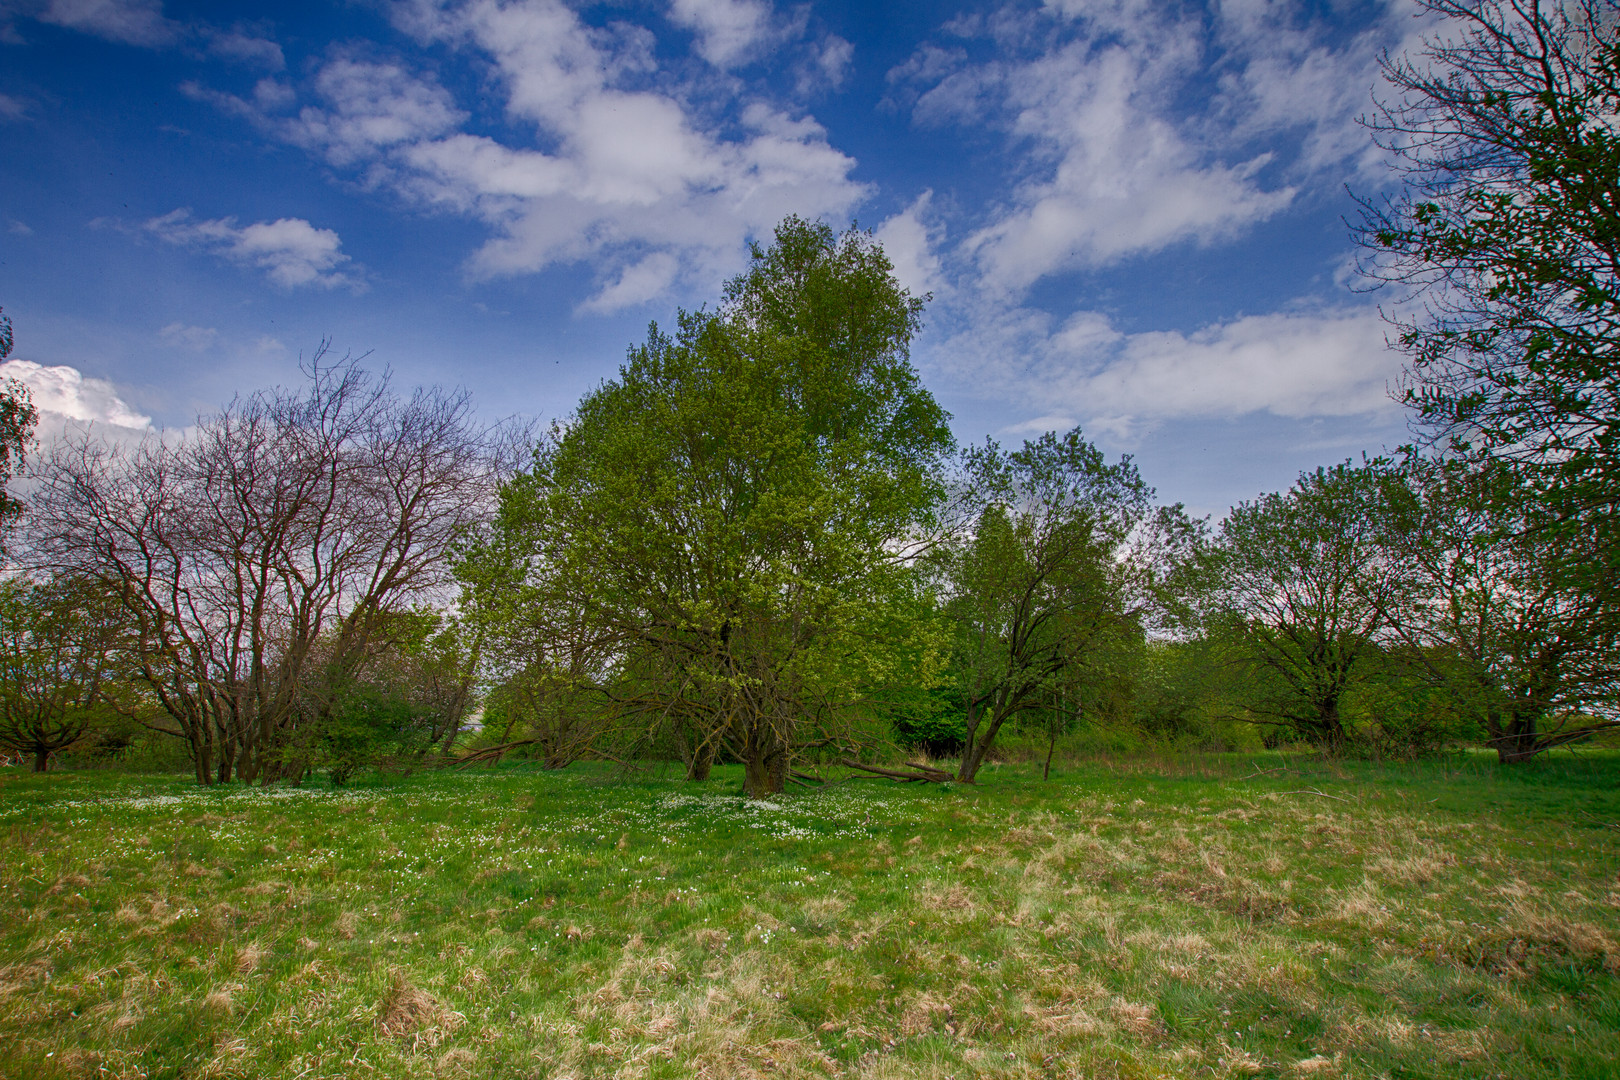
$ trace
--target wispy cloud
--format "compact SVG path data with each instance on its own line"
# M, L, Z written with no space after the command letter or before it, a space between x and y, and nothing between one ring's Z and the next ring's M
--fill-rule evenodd
M608 313L658 298L677 288L710 288L744 259L746 239L764 234L787 214L841 217L870 194L868 187L849 178L856 161L833 147L820 123L758 99L715 112L694 105L690 88L656 67L650 31L629 27L591 28L562 0L435 2L418 0L392 8L397 23L418 39L477 54L490 63L504 102L510 132L467 131L467 111L430 75L398 61L334 54L293 99L288 83L266 82L249 99L194 86L189 90L346 170L371 187L390 189L413 203L479 219L492 233L466 264L472 278L522 275L565 263L593 267L600 287L581 309ZM699 44L716 64L738 62L781 24L765 4L691 3L671 13L699 28Z
M773 25L772 6L764 0L671 0L668 16L673 23L694 31L695 49L705 60L719 68L729 68L756 58L779 32Z
M161 0L50 0L36 15L40 21L96 35L112 41L147 47L165 46L179 40L183 32L181 25L163 15Z
M195 221L188 209L179 209L147 221L142 227L145 232L165 242L215 255L228 261L261 269L276 284L289 288L303 286L364 288L364 281L351 270L342 270L352 259L341 251L341 240L334 230L317 228L305 219L290 218L239 226L233 217Z
M201 353L212 347L218 339L219 335L216 328L190 325L179 322L172 322L159 330L159 337L165 344Z
M1015 171L1011 197L963 240L963 253L976 261L981 286L1017 292L1050 275L1156 253L1180 243L1212 244L1240 234L1291 206L1304 179L1333 171L1336 180L1373 164L1374 152L1354 122L1377 76L1378 47L1401 40L1391 17L1350 41L1333 43L1330 30L1277 5L1222 4L1206 16L1178 6L1126 0L1099 3L1057 0L1038 12L1010 6L985 17L959 19L939 41L926 43L889 75L895 98L921 126L971 122L1001 130ZM1284 157L1275 152L1281 134L1291 149ZM984 59L967 46L993 45Z
M1260 412L1293 419L1309 417L1393 416L1400 409L1389 393L1400 372L1400 355L1386 346L1387 325L1375 309L1329 307L1244 317L1211 324L1191 333L1164 331L1125 333L1102 313L1080 310L1060 322L1029 308L981 311L968 327L960 328L938 348L935 361L952 380L996 387L1009 401L1039 413L1041 425L1055 415L1076 417L1089 428L1128 442L1145 422L1199 418L1235 418Z

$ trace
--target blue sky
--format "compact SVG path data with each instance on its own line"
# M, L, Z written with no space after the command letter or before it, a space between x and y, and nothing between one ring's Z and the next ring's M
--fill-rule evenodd
M649 323L709 300L785 213L874 228L909 287L935 295L913 358L965 440L1017 438L1078 423L1109 450L1133 453L1160 493L1207 513L1288 482L1300 470L1405 440L1404 416L1387 394L1400 369L1372 296L1355 292L1347 191L1378 193L1390 176L1356 120L1372 103L1379 50L1411 47L1424 27L1401 4L1326 2L774 3L765 0L569 3L554 0L424 0L241 4L132 0L0 0L0 303L16 324L15 373L53 413L124 426L181 426L240 391L297 378L298 361L325 340L393 367L402 381L466 384L487 416L557 417L615 368Z

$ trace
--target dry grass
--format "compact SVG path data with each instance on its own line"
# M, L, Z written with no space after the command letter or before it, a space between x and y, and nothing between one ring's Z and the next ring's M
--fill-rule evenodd
M975 789L842 788L760 809L672 782L602 786L583 776L428 777L364 793L279 799L169 789L208 813L79 804L46 777L34 819L7 834L0 881L22 915L0 929L0 1076L346 1077L456 1077L1314 1077L1577 1075L1584 1062L1620 1055L1620 861L1605 829L1446 804L1443 782L1284 776L1271 792L1234 770L1204 778L1111 768L1044 785L1002 767ZM1279 793L1308 786L1343 796L1345 805Z

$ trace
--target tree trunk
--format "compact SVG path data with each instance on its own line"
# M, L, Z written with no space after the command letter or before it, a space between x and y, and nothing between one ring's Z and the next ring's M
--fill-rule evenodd
M980 725L972 724L958 772L958 780L970 783L975 782L976 774L983 763L1000 729L1009 715L1005 692L998 693L987 720L983 721L983 735L975 738Z
M958 780L970 783L975 782L976 774L982 764L994 737L995 729L988 729L983 738L969 741L965 747L958 771Z
M1343 753L1347 740L1338 709L1338 697L1318 703L1318 712L1311 722L1311 729L1307 734L1313 744L1325 750L1332 756L1336 757Z
M1051 765L1058 733L1055 725L1049 729L1049 745L1043 769L1043 781L1049 780Z
M784 792L789 765L787 748L782 745L775 732L766 727L756 727L750 731L746 747L744 789L747 796L753 799L763 799Z
M1510 706L1506 708L1492 708L1487 715L1487 729L1491 736L1489 743L1497 750L1500 763L1517 763L1529 760L1539 754L1542 749L1539 727L1540 714Z
M33 772L37 773L41 773L48 770L51 753L50 749L36 748L34 753Z
M715 755L715 746L709 740L699 740L691 749L687 756L686 780L696 782L703 782L709 780Z
M191 739L191 747L194 760L194 767L199 785L208 786L211 782L212 766L207 748L200 739L195 738Z

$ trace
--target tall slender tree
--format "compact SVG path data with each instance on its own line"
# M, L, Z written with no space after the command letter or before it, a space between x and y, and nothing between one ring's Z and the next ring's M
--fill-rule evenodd
M1382 599L1389 582L1376 527L1377 468L1345 464L1302 475L1289 492L1269 494L1236 507L1220 527L1212 558L1210 626L1225 630L1237 647L1237 657L1252 672L1251 690L1242 701L1246 718L1334 751L1343 750L1350 735L1343 712L1347 697L1378 659L1378 636L1383 628Z
M1153 508L1152 493L1128 458L1112 463L1076 429L1062 436L1048 434L1009 453L992 442L968 453L965 483L984 507L946 561L946 609L956 629L955 665L966 710L966 739L957 777L972 782L1004 725L1023 714L1042 710L1064 712L1104 680L1110 657L1138 641L1161 599L1171 555L1191 541L1196 530L1178 507Z

